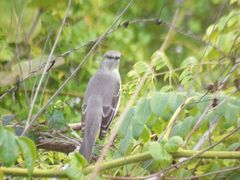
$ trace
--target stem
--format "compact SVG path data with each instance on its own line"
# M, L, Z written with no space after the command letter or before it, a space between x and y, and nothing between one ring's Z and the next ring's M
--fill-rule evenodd
M33 172L32 177L68 177L65 171L63 170L48 170L34 169ZM17 176L21 176L28 177L28 169L22 168L14 168L0 167L0 172L2 172L6 175Z
M100 171L102 171L133 163L135 163L152 159L152 157L149 152L143 152L145 153L141 153L134 155L132 155L113 160L103 162L100 166ZM198 156L198 158L217 159L215 158L222 159L240 159L240 152L236 151L208 151ZM67 177L67 174L65 170L48 170L34 169L32 177ZM6 175L17 176L23 176L27 177L28 175L28 170L24 168L14 168L0 167L0 172L2 172ZM171 154L176 158L181 157L190 157L200 153L202 151L183 150L179 150L176 152ZM94 164L83 169L83 174L88 174L93 171L96 166Z

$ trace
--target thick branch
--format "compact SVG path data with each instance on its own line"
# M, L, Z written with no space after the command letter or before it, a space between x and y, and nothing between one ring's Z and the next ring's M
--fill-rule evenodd
M75 150L77 146L77 145L71 142L60 142L52 140L52 139L45 138L43 139L38 140L37 145L38 148L47 150L60 152L69 153Z
M114 168L128 164L135 163L148 160L152 158L149 152L143 152L145 153L141 153L134 155L132 155L117 159L103 162L100 166L100 171L104 171L105 170ZM216 158L223 159L240 159L240 152L236 151L208 151L198 156L197 158L216 159ZM48 170L34 169L33 173L33 177L67 177L66 171L62 170ZM28 170L23 168L12 168L0 167L0 172L2 171L5 175L20 176L28 176ZM195 155L200 153L202 151L182 150L178 150L178 151L172 154L175 158L184 157L191 157ZM95 167L96 166L92 165L85 168L84 167L83 173L86 174L90 173Z

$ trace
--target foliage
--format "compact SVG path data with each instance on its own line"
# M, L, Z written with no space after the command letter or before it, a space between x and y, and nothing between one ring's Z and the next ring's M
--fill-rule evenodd
M0 159L4 166L11 166L15 163L17 159L20 152L24 160L24 164L28 169L30 177L31 176L37 157L37 152L35 144L31 139L24 137L17 137L15 136L13 131L8 128L6 128L0 127L0 133L1 137L0 142Z
M48 106L32 124L30 130L25 136L21 136L26 125L33 98L46 62L51 51L63 19L66 15L68 1L27 0L11 1L2 0L0 4L0 162L0 166L27 168L28 176L32 176L36 167L48 170L58 169L72 179L84 179L88 178L85 172L90 169L85 160L78 152L73 151L81 142L82 132L75 128L76 123L81 122L81 110L82 98L89 79L99 66L104 52L109 49L115 49L121 51L122 55L120 70L122 81L122 92L120 108L116 118L120 117L143 81L143 85L137 95L137 99L128 111L114 141L114 145L109 149L105 159L109 161L120 158L143 153L148 153L152 156L145 161L140 159L134 163L112 168L100 173L99 178L106 178L114 176L124 176L128 177L143 176L164 172L167 177L174 177L178 178L196 176L221 170L228 167L239 167L239 159L193 159L173 170L167 170L175 164L181 163L184 159L173 156L182 149L191 150L203 150L216 143L210 150L233 152L239 151L240 146L239 129L225 140L222 139L228 134L240 127L240 102L239 98L240 80L239 56L240 52L240 20L239 16L240 4L239 0L166 1L162 0L146 3L139 0L134 1L93 53L82 66L80 70L54 99L48 104L49 100L52 96L82 61L93 45L112 23L128 2L115 0L111 2L103 1L78 1L72 0L69 12L51 61L33 107L33 118L39 113L42 107ZM233 179L238 176L237 172L229 171L214 174L207 179L216 179L220 178ZM108 141L108 137L103 141L98 140L94 150L93 166L101 153L102 148ZM50 151L54 142L53 147L61 145L57 152ZM66 149L70 149L68 156L64 153ZM0 180L4 173L0 171ZM41 146L45 143L49 146Z

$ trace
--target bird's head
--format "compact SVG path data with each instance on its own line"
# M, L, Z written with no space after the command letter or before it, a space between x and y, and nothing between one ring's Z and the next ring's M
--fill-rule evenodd
M111 51L107 51L104 55L103 57L104 59L101 65L101 67L105 68L109 70L113 70L118 69L118 68L120 61L121 53L117 51L113 50L109 50Z

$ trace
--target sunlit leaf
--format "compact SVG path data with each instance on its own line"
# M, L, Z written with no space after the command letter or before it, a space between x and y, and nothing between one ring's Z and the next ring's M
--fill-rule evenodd
M149 141L151 137L151 133L150 129L145 126L140 138L141 138L141 140L145 143Z

